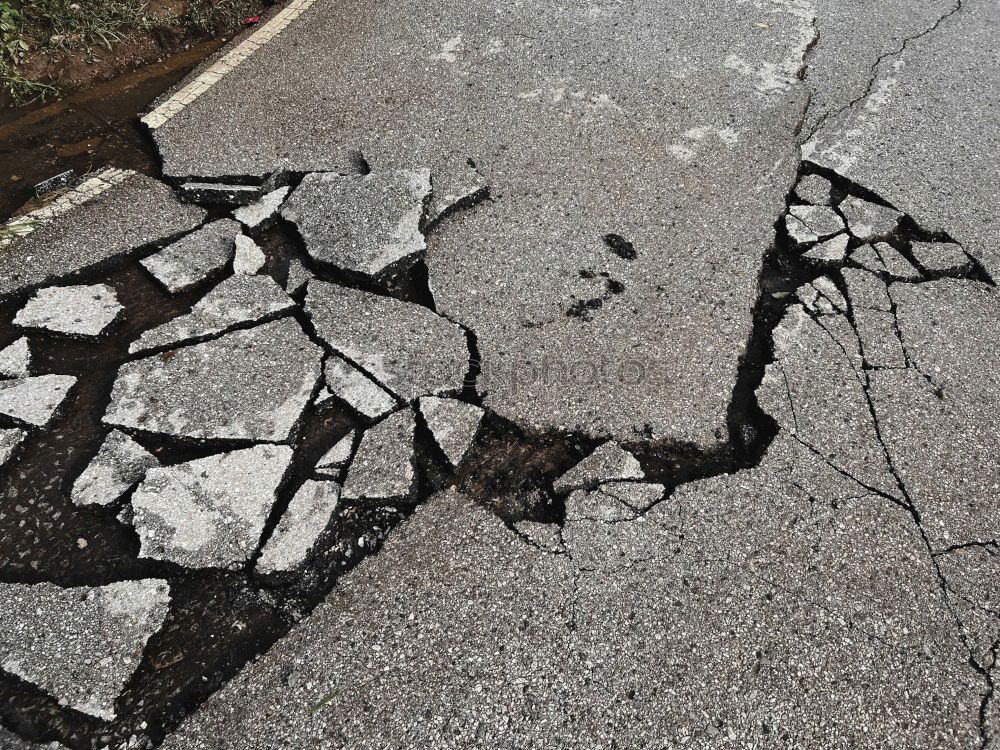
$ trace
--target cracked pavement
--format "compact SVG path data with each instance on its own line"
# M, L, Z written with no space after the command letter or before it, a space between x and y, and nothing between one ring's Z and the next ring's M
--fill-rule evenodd
M0 444L0 649L0 748L267 750L282 748L996 747L1000 726L995 665L1000 642L1000 411L996 110L995 46L1000 10L984 1L889 3L736 2L517 4L500 12L446 2L332 5L295 0L166 94L144 118L164 162L159 178L101 169L0 232Z

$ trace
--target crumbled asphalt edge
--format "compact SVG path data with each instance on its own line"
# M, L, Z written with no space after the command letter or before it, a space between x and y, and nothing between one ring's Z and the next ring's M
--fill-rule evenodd
M120 746L146 722L145 737L155 746L186 715L249 660L266 649L326 596L340 576L369 554L376 553L389 532L412 511L416 504L375 508L343 504L335 527L328 528L300 573L260 576L252 571L263 545L320 456L351 429L364 429L374 423L333 399L318 407L310 404L295 431L293 460L254 555L239 572L191 571L168 562L137 559L139 540L132 528L120 524L105 546L118 548L118 560L80 570L79 560L70 560L64 570L0 570L0 579L20 582L51 581L65 585L98 584L129 578L162 577L169 579L176 599L163 629L149 641L140 667L119 700L120 718L108 725L59 706L37 688L14 678L0 680L0 718L32 740L58 740L72 748ZM450 482L496 513L524 542L534 544L513 527L521 519L555 524L561 534L567 495L554 492L551 482L601 442L588 435L527 430L487 410L469 457L453 473L417 408L416 455L419 503ZM661 502L688 481L756 467L776 434L778 425L759 408L754 393L773 358L771 333L795 299L791 294L802 284L828 274L843 288L838 272L804 266L784 229L784 214L777 220L775 244L764 256L752 333L742 357L727 417L728 439L710 452L685 444L646 441L625 444L639 459L649 480L666 485ZM130 315L126 325L94 345L50 335L34 335L37 371L69 371L82 377L72 407L60 424L90 412L89 428L78 430L82 452L64 473L62 487L67 491L97 449L104 431L100 423L119 364L142 355L128 355L127 346L140 332L190 310L206 289L170 297L144 276L136 261L167 243L162 242L130 254L107 278L117 288ZM322 266L309 256L294 226L280 217L268 229L248 231L266 252L265 272L283 282L292 257L303 263L317 278L436 309L422 256L411 257L373 278ZM132 434L167 465L246 445L235 441L187 441L136 432ZM476 381L481 365L475 332L454 320L465 331L470 353L469 369L462 391L449 395L481 406ZM817 172L834 182L836 199L850 194L885 205L879 197L829 171L803 162L798 177ZM912 262L908 241L953 241L947 235L926 233L906 217L894 244ZM970 664L989 686L981 707L983 743L985 747L985 714L993 693L992 665L977 664L970 645ZM327 351L301 306L290 313L313 341ZM282 185L296 186L304 174L281 174L262 182L262 191ZM195 670L181 668L194 658L183 649L209 636ZM91 511L109 525L128 500L128 495L110 508ZM992 284L978 263L966 278ZM15 486L33 476L19 465ZM38 441L59 431L58 425L28 439ZM213 204L206 222L222 216L224 209ZM356 174L367 170L367 162L357 153ZM77 276L82 281L100 276L100 268ZM27 294L13 301L3 325ZM945 596L951 591L934 561ZM250 613L258 614L257 622L235 619ZM920 526L918 509L904 505ZM206 626L215 604L219 619ZM224 622L237 632L217 632ZM48 463L37 479L52 475ZM144 312L141 322L133 319L138 308Z

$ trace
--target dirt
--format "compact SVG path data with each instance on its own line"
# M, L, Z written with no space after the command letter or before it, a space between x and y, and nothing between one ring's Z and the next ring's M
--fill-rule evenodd
M212 40L190 48L169 58L44 106L27 109L7 109L0 113L0 222L20 211L33 209L34 185L53 175L71 169L81 174L106 165L132 169L148 174L158 174L159 159L148 135L136 118L155 98L175 84L189 71L223 44L223 40Z

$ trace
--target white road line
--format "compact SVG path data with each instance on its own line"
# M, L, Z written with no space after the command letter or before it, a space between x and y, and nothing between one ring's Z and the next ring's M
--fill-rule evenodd
M10 246L18 238L28 235L43 225L98 196L113 186L118 184L135 172L114 168L108 168L92 175L70 191L61 195L47 205L11 220L3 226L3 231L0 235L0 250Z
M291 0L293 1L257 30L157 107L140 119L151 129L159 128L214 85L257 50L278 35L296 18L312 5L316 0Z

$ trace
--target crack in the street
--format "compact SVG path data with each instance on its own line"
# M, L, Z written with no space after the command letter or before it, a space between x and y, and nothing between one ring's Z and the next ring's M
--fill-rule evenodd
M902 55L911 43L934 32L945 21L962 9L963 0L956 0L955 4L946 12L935 20L933 24L919 33L905 38L895 49L885 52L878 56L871 66L869 79L863 91L844 105L824 113L810 129L803 142L808 142L814 139L828 121L835 119L843 113L851 109L864 100L870 95L879 77L879 68L886 59Z

